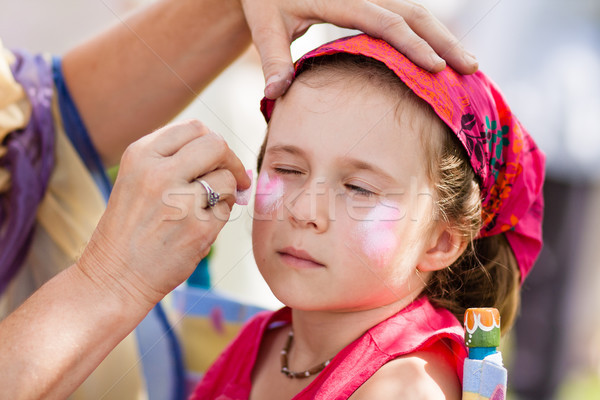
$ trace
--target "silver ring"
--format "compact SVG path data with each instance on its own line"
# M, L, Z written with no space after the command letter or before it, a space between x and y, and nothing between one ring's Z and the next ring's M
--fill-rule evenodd
M212 189L209 184L205 181L200 179L196 179L196 181L200 183L205 189L207 193L207 207L205 208L209 208L213 207L219 202L220 198L220 194Z

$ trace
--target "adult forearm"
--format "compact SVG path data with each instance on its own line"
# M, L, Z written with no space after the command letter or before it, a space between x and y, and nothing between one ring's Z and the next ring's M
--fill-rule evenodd
M131 301L127 302L125 297L106 287L99 286L75 265L58 275L38 290L18 309L0 324L0 365L2 369L0 376L1 398L14 399L63 399L75 390L117 344L130 333L150 309L150 305Z
M169 121L203 89L213 78L243 52L250 42L250 36L241 7L238 0L161 0L124 20L99 36L65 54L63 61L63 70L67 84L95 145L106 164L115 163L129 143Z

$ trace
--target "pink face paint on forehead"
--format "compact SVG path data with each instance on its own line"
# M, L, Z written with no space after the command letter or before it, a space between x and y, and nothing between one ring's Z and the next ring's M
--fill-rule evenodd
M395 229L398 221L402 219L403 215L396 204L387 204L378 203L358 225L356 232L356 237L363 252L374 265L381 268L386 266L391 262L393 254L399 243Z
M257 211L264 214L270 213L272 212L281 205L284 193L284 184L282 179L277 176L271 177L265 172L261 172L258 177L255 201Z

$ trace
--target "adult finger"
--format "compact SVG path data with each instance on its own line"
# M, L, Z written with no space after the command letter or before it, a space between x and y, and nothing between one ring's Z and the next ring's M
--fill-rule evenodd
M358 29L368 34L385 40L408 57L416 64L431 72L437 72L444 68L446 63L444 58L449 59L451 65L459 71L465 73L471 73L477 71L477 64L476 60L469 61L465 51L453 35L423 6L406 0L380 0L347 2L343 10L338 3L322 0L321 5L322 13L325 20L340 26Z
M205 136L211 132L203 123L197 120L189 120L185 121L173 123L161 128L142 139L158 153L165 157L171 156L192 140Z
M397 12L369 1L360 1L356 2L348 2L348 6L343 10L333 10L340 5L326 2L324 6L329 9L326 13L328 21L340 26L344 26L358 29L374 37L380 38L385 40L409 58L416 64L429 71L436 72L445 67L445 62L424 39L418 36L411 28L402 14L401 5L406 1L393 1Z
M250 180L242 163L229 147L223 138L212 132L197 138L187 143L176 153L171 157L181 174L181 177L190 182L198 177L218 169L227 169L232 173L237 183L237 187L244 190L250 186Z
M211 208L196 210L201 213L201 216L197 214L198 218L193 223L198 235L204 236L208 239L207 243L212 244L216 239L219 233L227 222L228 222L231 214L231 209L226 202L223 201L218 203Z
M220 176L217 170L191 183L193 186L196 197L194 212L195 220L205 222L201 225L197 225L198 234L203 235L210 233L209 241L213 243L218 233L229 219L232 208L235 200L235 196L231 194L230 184L229 189L225 188L223 176ZM208 184L211 190L218 192L221 197L217 203L212 206L208 207L207 192L201 180ZM202 233L202 226L209 231ZM234 182L233 177L229 174L229 179ZM196 222L192 221L193 225Z
M218 169L195 179L191 184L200 185L196 190L200 191L199 195L201 200L200 204L202 208L208 208L209 203L208 198L211 192L217 194L220 202L224 202L231 208L232 208L236 198L236 189L237 183L233 175L229 170L223 169Z
M273 21L261 20L267 22L253 26L252 33L253 40L256 46L261 58L263 72L265 79L265 89L264 93L267 98L274 99L282 95L290 85L293 77L294 70L290 50L291 38L284 25L280 19L275 18Z
M443 59L453 68L460 73L465 74L474 73L478 68L478 63L474 55L467 51L460 42L447 28L443 23L439 20L425 7L419 4L408 1L388 0L377 0L376 2L383 8L403 17L410 28L422 39ZM387 32L384 31L381 37L393 44L399 38L387 38ZM415 41L415 49L420 45Z

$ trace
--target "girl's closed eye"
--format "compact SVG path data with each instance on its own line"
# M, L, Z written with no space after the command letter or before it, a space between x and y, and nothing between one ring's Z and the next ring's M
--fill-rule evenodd
M273 167L273 169L277 174L286 175L299 175L303 173L303 172L297 169L295 169L291 167Z
M345 183L345 187L354 193L358 195L367 197L371 197L376 195L376 192L366 187L366 185L358 185L349 183Z

